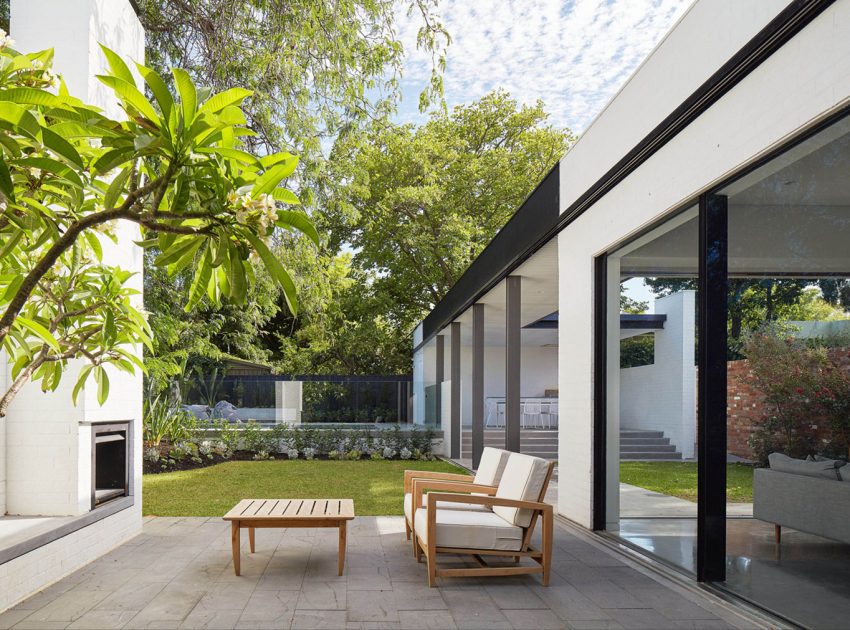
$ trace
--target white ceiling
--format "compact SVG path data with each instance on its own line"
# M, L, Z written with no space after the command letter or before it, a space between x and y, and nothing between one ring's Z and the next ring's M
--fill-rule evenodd
M558 310L558 256L557 239L553 239L516 269L512 274L522 277L521 290L521 319L523 327ZM505 318L506 284L503 279L477 302L485 305L485 346L505 346ZM522 344L528 346L558 345L558 329L522 329ZM471 307L454 321L461 322L461 345L471 346L472 311ZM449 335L448 329L444 329L443 334Z
M814 277L832 275L850 276L850 256L847 251L850 240L850 119L825 131L734 183L721 192L729 196L729 272L734 275L763 277L778 276ZM698 228L696 208L692 208L620 250L622 277L697 276Z

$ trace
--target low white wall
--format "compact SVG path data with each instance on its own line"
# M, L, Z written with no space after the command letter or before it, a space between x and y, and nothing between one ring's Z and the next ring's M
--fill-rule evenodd
M695 355L695 291L686 291L655 300L655 313L668 315L663 329L654 333L654 364L620 370L620 428L625 429L639 429L663 431L687 460L695 457L696 428L696 373L694 365Z
M141 507L140 501L134 506L56 540L33 551L0 565L0 612L91 562L140 533L142 528Z

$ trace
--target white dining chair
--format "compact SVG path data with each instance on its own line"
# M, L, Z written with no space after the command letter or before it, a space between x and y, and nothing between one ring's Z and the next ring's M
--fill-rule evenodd
M505 401L498 401L496 404L496 426L501 427L505 426L505 417L506 411L505 407L506 405Z
M558 420L559 404L555 402L556 403L549 403L547 418L547 428L557 428L558 424Z
M542 406L540 402L527 401L523 403L522 410L522 416L523 420L522 425L528 427L542 428Z

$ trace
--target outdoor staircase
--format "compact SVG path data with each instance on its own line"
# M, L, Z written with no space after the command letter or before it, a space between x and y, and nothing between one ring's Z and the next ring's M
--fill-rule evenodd
M665 460L682 461L682 454L676 450L676 446L670 443L670 439L664 436L664 431L627 429L620 429L620 461L658 461Z
M551 460L556 460L558 456L558 429L549 430L543 429L522 429L520 437L520 451L525 454L532 455ZM503 427L498 429L484 429L484 445L499 448L505 448L505 432ZM463 429L461 440L461 458L471 458L471 430Z

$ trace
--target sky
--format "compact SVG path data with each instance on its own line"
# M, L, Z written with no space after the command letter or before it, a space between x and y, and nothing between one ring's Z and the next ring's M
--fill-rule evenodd
M438 12L452 39L448 52L444 80L445 100L449 107L478 99L496 88L503 88L521 102L533 103L542 98L553 124L581 134L692 3L694 0L440 0ZM416 49L416 35L420 24L415 15L408 17L404 9L398 17L398 34L407 52L402 83L402 102L398 116L399 122L421 123L425 118L418 111L419 96L431 74L431 54ZM653 296L639 278L625 284L629 296L649 303L649 311L653 312Z
M567 127L577 134L582 132L691 4L693 0L440 0L438 13L452 38L444 77L446 102L450 106L470 102L501 86L521 102L534 103L538 98L543 100L554 124ZM408 17L403 10L399 17L398 32L407 53L402 84L403 101L399 114L400 121L422 122L418 110L418 97L431 73L431 54L416 50L416 34L420 24L415 15Z

